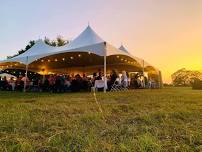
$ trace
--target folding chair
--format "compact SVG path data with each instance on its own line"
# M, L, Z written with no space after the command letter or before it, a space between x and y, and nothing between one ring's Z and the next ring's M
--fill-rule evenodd
M111 91L112 92L121 91L122 89L121 85L120 80L118 77L114 83L115 84L112 84L110 92Z
M127 91L128 89L128 84L127 86L128 83L124 81L122 83L118 77L112 86L110 91L112 92L121 91Z

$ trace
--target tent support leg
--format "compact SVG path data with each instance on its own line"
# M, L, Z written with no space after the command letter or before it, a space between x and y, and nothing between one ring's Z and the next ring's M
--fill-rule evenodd
M106 47L105 45L104 58L104 93L106 93L107 85L106 72ZM105 44L106 46L106 43Z
M142 68L143 76L143 88L145 88L145 79L144 75L145 77L144 72L145 72L144 67L144 59L143 62L143 66L142 64L143 70Z

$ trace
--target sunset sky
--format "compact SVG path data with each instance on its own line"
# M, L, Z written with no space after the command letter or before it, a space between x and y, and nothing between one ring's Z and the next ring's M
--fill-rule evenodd
M171 80L170 75L178 69L184 67L188 69L202 70L202 0L31 0L12 0L8 1L4 0L0 0L0 59L6 58L6 56L15 54L20 49L24 48L28 41L46 37L53 39L60 35L68 39L73 39L86 27L89 21L93 29L104 39L118 48L122 42L133 55L144 58L148 62L157 67L162 71L164 82L170 82Z

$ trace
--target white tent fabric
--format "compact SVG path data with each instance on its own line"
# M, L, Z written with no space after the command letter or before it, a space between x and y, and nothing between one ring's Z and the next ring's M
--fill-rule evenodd
M46 44L43 40L40 39L35 42L34 47L33 45L30 49L23 53L17 56L10 59L5 60L0 62L0 63L5 62L19 62L25 64L29 64L36 60L37 59L38 59L54 52L58 49L57 48ZM28 56L28 60L27 62L27 58Z
M123 51L127 53L128 53L128 51L122 44L119 48L119 50Z
M63 47L58 48L58 50L54 53L58 53L73 52L79 52L77 51L86 52L90 52L100 56L104 56L105 54L105 50L107 56L114 55L118 54L127 55L127 53L125 53L119 50L103 40L103 39L99 37L97 33L89 26L80 34L80 35L67 45Z
M122 45L119 47L119 51L120 50L125 53L127 53L127 55L133 58L142 66L147 67L152 66L153 68L153 66L143 59L136 57L129 53L127 49ZM160 71L156 68L155 67L156 72L158 72Z
M87 26L87 27L81 34L68 44L64 46L60 47L53 47L48 45L42 40L40 40L36 41L35 45L24 53L13 58L2 61L0 63L11 62L19 62L25 64L29 64L41 58L52 55L69 52L88 52L93 53L100 56L104 56L106 52L106 56L117 55L123 55L128 56L139 62L140 65L142 65L143 61L142 59L135 57L128 52L123 46L118 49L105 41L100 37L98 35L90 26ZM152 66L146 62L144 62L145 66Z
M18 78L16 76L9 74L5 73L1 73L0 76L1 78L6 77L7 80L10 80L13 76L14 79Z

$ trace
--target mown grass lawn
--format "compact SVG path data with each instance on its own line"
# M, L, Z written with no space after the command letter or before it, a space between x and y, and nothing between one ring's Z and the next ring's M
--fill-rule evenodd
M97 93L97 98L102 107L103 113L100 113L92 93L69 93L63 94L31 93L0 92L0 151L5 152L32 152L34 151L41 152L86 151L86 152L103 151L112 151L116 152L133 151L140 151L144 152L157 151L168 151L172 152L177 151L202 151L202 91L191 90L191 88L165 88L160 90L135 90L127 92L107 93Z

